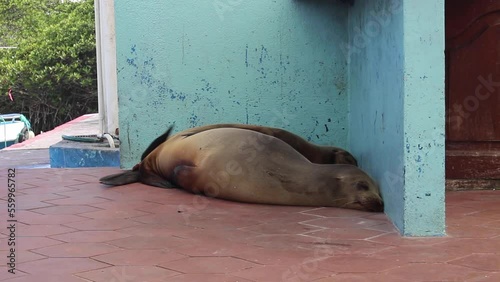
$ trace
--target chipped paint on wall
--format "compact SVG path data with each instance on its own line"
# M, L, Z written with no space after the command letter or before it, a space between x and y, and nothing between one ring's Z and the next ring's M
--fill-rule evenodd
M348 103L346 92L347 79L346 74L347 62L341 51L340 42L346 41L347 7L341 3L318 3L299 1L271 1L259 0L246 2L225 13L222 22L210 2L187 0L181 3L166 1L152 1L142 2L123 0L115 3L117 43L119 109L120 126L128 137L122 147L121 160L123 167L133 167L145 146L174 122L176 130L213 123L244 123L265 125L285 128L303 136L313 142L347 147L347 125Z

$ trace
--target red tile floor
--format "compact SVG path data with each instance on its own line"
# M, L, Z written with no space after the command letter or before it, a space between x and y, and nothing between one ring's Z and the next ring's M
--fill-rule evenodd
M16 274L9 274L7 264L9 230L5 227L0 229L0 256L4 262L0 265L0 281L114 281L118 282L157 281L394 281L500 281L500 191L447 192L447 214L448 236L440 238L402 238L384 215L332 208L286 207L235 203L192 195L180 190L166 190L138 184L108 188L98 184L98 177L119 171L111 168L69 170L61 169L19 169L15 175L16 185ZM0 196L1 221L7 226L7 196L5 188ZM5 169L0 178L1 183L7 183L7 173Z

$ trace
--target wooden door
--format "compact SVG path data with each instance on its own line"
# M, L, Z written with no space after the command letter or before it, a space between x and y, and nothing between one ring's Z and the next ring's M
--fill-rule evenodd
M448 179L500 179L500 0L447 0L445 5L446 13L446 138L446 175Z

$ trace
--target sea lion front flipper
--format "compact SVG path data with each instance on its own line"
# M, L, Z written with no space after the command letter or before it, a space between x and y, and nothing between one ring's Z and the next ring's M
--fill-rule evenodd
M144 172L140 179L141 182L145 184L161 188L168 188L168 189L172 188L176 188L179 187L175 185L169 181L155 174L144 174Z
M104 177L100 178L100 183L108 185L118 186L119 185L123 185L131 183L138 182L140 177L140 175L139 171L135 171L129 170L121 173L109 175Z
M179 165L174 168L174 180L179 186L180 187L184 189L192 192L196 194L197 194L201 191L198 191L197 187L194 187L196 180L199 176L200 172L200 170L198 167L190 165Z

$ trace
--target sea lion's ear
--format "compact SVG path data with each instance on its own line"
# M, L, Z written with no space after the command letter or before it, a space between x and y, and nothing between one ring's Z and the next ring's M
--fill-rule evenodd
M139 181L140 173L138 170L134 171L129 170L124 172L116 174L110 175L100 178L100 183L108 185L118 186L119 185L123 185L131 183L138 182Z

